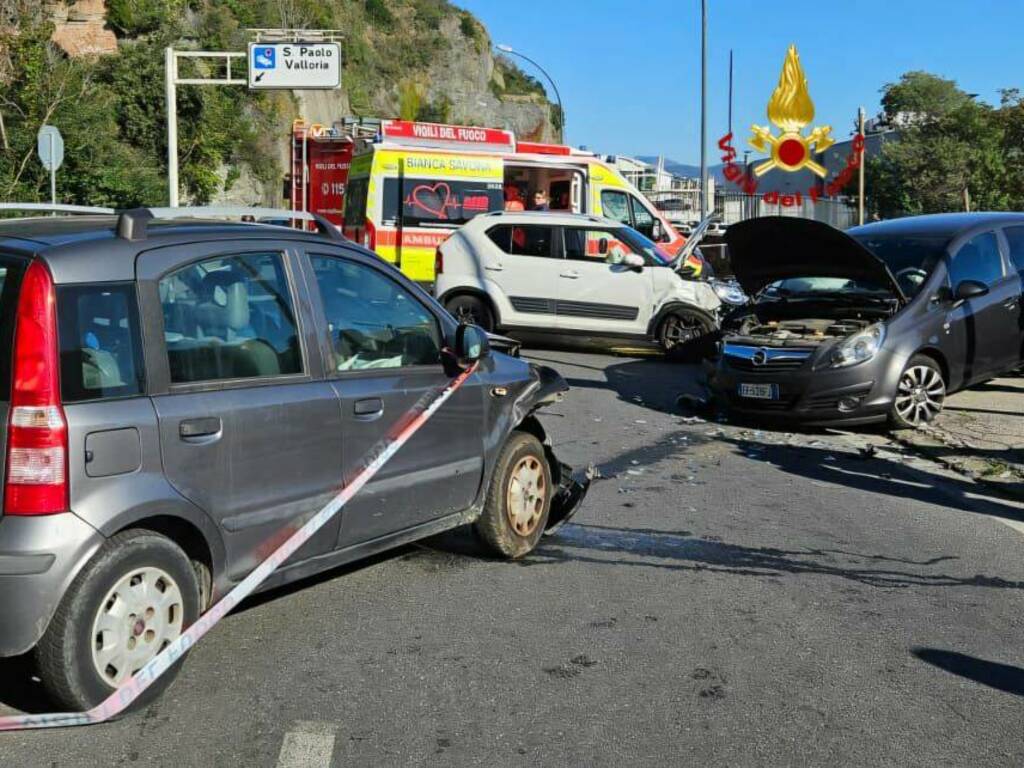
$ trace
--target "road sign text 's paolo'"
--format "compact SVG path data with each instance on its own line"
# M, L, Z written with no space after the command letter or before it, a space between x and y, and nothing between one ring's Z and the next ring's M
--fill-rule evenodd
M255 89L332 89L340 87L340 43L250 43L249 48L249 87Z

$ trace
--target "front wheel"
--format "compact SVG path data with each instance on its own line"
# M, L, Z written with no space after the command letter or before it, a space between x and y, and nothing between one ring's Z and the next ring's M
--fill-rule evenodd
M707 318L693 311L681 309L674 310L661 321L657 334L657 341L667 356L685 362L697 362L707 354L709 341L714 327Z
M34 654L45 688L56 702L72 711L84 711L99 704L173 641L199 616L200 594L198 578L186 554L171 540L150 531L132 530L111 537L81 571L64 596ZM180 661L171 668L134 703L133 707L145 706L169 686L181 668Z
M517 559L525 556L535 548L547 524L552 495L551 474L543 446L537 438L529 433L516 431L509 438L499 454L482 514L475 526L478 534L496 554L509 559Z
M476 296L468 295L458 295L446 301L445 308L461 323L478 326L489 332L493 332L495 325L493 313L485 300Z
M919 428L933 421L942 410L946 393L946 386L941 369L932 358L922 355L916 355L911 359L900 378L893 404L889 417L893 428L912 429Z

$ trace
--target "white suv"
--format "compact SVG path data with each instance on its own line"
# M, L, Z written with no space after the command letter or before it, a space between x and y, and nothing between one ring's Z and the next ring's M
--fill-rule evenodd
M655 340L667 351L688 357L701 351L700 340L717 327L716 314L721 302L709 283L682 277L678 263L640 233L616 221L600 217L549 212L510 212L479 215L447 239L437 250L435 295L455 317L493 331L540 331L558 334Z

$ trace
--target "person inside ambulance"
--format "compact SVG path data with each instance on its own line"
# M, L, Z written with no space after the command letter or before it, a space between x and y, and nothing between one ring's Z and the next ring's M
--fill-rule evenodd
M525 207L522 201L520 190L515 184L509 183L504 186L505 211L524 211Z
M550 209L548 194L545 189L536 189L533 194L533 201L531 210L538 211L549 211Z

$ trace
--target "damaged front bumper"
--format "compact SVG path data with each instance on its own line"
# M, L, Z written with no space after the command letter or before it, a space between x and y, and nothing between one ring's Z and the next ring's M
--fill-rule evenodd
M569 466L558 461L549 447L547 450L549 463L552 467L558 469L559 479L557 489L552 499L547 524L544 531L545 536L555 534L581 507L595 473L594 465L590 465L585 469L575 471Z

